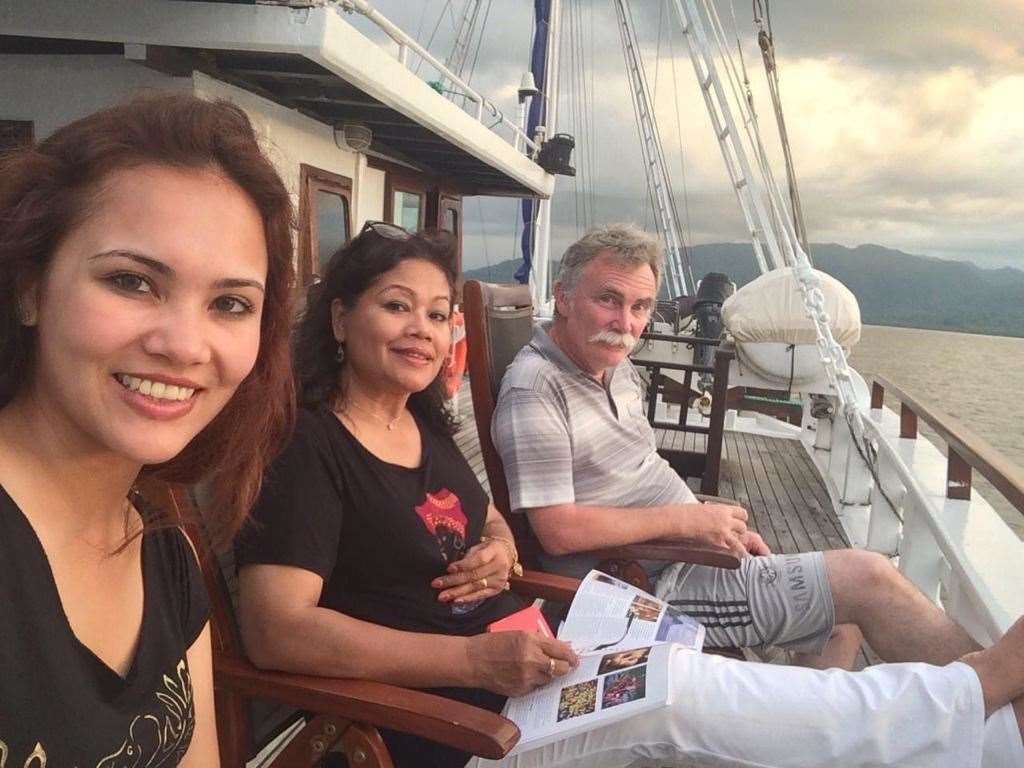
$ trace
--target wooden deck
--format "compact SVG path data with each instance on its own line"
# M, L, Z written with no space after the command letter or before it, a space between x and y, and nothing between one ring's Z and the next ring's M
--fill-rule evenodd
M725 435L719 494L736 499L751 514L751 527L759 533L774 552L794 553L849 547L848 542L836 517L826 490L810 458L798 441L727 431ZM469 388L464 384L457 398L461 426L455 442L466 457L484 488L489 489L475 425ZM657 430L658 447L703 451L705 436L664 430ZM690 485L696 489L698 483L692 480Z

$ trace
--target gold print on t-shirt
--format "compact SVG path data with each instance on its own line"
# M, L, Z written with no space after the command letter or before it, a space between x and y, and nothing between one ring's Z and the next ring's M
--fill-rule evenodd
M174 675L162 675L163 689L156 692L155 697L163 706L163 712L138 715L130 723L128 736L117 751L103 758L97 763L96 768L134 768L141 765L150 768L177 765L188 749L194 728L193 692L186 660L182 658L176 666ZM0 768L47 768L47 753L39 742L21 766L8 765L9 749L6 743L0 738Z
M176 667L177 680L168 675L163 675L164 690L156 693L157 699L164 705L165 711L157 715L149 714L136 716L129 727L129 736L116 752L103 758L95 768L126 768L140 765L157 767L165 764L165 760L170 757L169 765L176 765L184 755L189 745L194 727L194 715L191 683L187 663L182 659Z
M23 764L22 768L46 768L47 762L47 758L46 753L41 744L37 743L34 749ZM5 742L0 739L0 768L7 768L7 759L9 751ZM12 766L9 768L16 768Z

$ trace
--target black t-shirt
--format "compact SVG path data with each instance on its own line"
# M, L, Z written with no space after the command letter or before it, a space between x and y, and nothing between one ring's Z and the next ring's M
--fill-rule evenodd
M208 621L208 601L195 557L183 533L173 528L145 534L142 543L144 606L140 637L133 664L123 679L77 639L68 623L44 549L28 521L7 493L0 486L0 602L4 612L0 624L0 752L8 766L39 765L98 768L126 765L166 768L176 767L190 745L194 724L193 697L186 652Z
M520 600L508 592L462 607L438 601L431 581L479 541L487 513L488 499L452 438L435 434L419 421L423 457L419 468L406 468L383 461L366 450L330 410L301 411L292 441L268 472L253 513L254 523L240 537L236 552L239 565L262 563L297 566L320 575L324 582L319 604L357 618L399 630L467 636L483 633L488 624L522 608ZM418 739L407 740L384 734L398 765L462 765L467 757ZM433 691L498 711L504 699L484 691L446 688ZM416 756L403 763L403 753Z

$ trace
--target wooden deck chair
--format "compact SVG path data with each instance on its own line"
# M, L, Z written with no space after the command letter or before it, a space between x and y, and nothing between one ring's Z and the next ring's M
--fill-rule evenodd
M477 431L494 504L506 518L516 538L521 558L530 567L536 567L539 545L523 515L511 514L508 490L501 459L491 439L491 422L502 377L518 351L529 342L533 330L531 297L527 286L491 284L473 280L466 282L463 289L470 381ZM648 591L652 587L639 561L643 559L695 563L726 568L738 568L739 560L728 550L676 541L651 541L592 552L602 560L601 569Z
M232 585L236 583L232 556L215 556L205 537L192 490L152 480L142 482L142 493L147 502L175 514L197 548L210 600L215 694L221 763L226 768L240 768L290 725L299 731L267 765L282 768L321 766L330 750L341 750L350 768L393 768L392 760L377 729L386 728L414 734L480 756L498 760L519 740L519 730L511 721L489 711L419 691L372 681L334 678L259 670L245 658L237 626ZM565 577L528 572L512 581L512 589L525 597L570 602L579 582Z

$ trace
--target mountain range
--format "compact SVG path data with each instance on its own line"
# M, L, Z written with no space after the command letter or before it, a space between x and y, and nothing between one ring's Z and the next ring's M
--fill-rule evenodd
M986 269L969 262L951 261L916 255L870 244L850 248L833 243L811 244L810 249L814 266L843 282L858 298L863 322L867 324L958 331L995 335L1024 337L1024 271L1013 268ZM758 275L750 244L716 243L694 246L690 250L693 273L698 278L709 272L724 272L740 287ZM509 260L490 266L465 271L465 278L494 282L511 282L520 262Z

